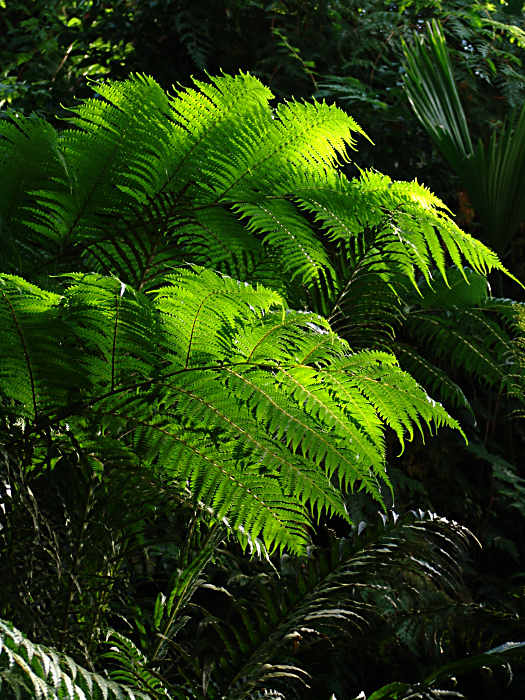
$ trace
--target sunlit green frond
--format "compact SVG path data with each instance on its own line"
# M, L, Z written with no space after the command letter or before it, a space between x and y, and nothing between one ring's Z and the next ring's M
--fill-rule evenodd
M446 426L460 430L459 425L455 419L451 418L442 406L430 397L422 387L407 373L402 371L393 361L393 357L382 353L362 351L348 358L341 359L334 368L334 374L344 389L357 390L367 399L384 422L394 430L403 448L406 435L412 440L414 427L418 428L422 435L424 424L431 431L442 426Z
M278 364L289 360L306 364L325 363L348 350L347 344L332 333L328 322L318 314L288 310L266 312L260 322L248 329L243 330L234 340L235 350L247 362L265 362Z
M211 78L211 83L194 81L195 88L180 89L170 101L172 119L185 136L182 145L168 170L163 189L178 192L184 191L189 185L192 196L199 201L214 199L219 189L224 189L226 181L235 180L245 169L247 161L252 157L260 141L265 138L271 119L271 112L268 102L273 96L270 90L249 74L241 73L234 77L226 75Z
M334 105L316 102L310 103L287 102L279 104L272 117L268 120L266 132L242 161L234 160L234 164L224 172L216 187L218 200L235 201L242 200L244 191L258 192L264 182L264 191L273 194L287 194L297 183L297 178L306 179L309 172L317 174L325 170L330 171L337 163L338 158L345 158L347 147L354 147L354 134L365 134L351 117Z
M336 272L330 258L335 243L351 266L375 271L395 294L400 274L416 285L421 274L430 284L437 270L443 276L449 260L461 268L464 262L480 273L504 269L496 256L454 225L441 201L418 183L396 182L378 173L365 171L351 181L339 171L339 163L362 130L351 118L333 104L292 102L281 104L272 112L268 102L272 94L254 77L242 74L215 78L169 97L150 77L134 76L122 83L108 82L97 87L98 99L87 100L72 111L71 127L56 138L56 160L65 164L68 170L44 172L24 210L22 225L29 226L38 240L47 240L55 256L52 271L64 270L69 256L79 252L87 269L114 275L141 290L154 289L169 270L180 263L193 262L221 270L242 279L260 279L277 288L288 288L290 297L299 304L321 292L320 311L330 316L330 306L344 290L349 276ZM302 285L307 296L296 293Z
M234 205L234 210L242 217L247 219L246 227L250 232L262 235L262 241L275 250L282 262L283 272L290 277L291 282L299 282L306 285L318 280L321 275L325 276L330 274L331 266L326 252L321 243L312 234L312 230L305 219L301 216L294 206L283 199L275 199L265 198L259 201L238 204Z
M419 270L427 280L431 280L431 266L435 266L446 280L445 261L446 253L454 264L463 270L463 261L479 273L486 274L494 269L505 270L495 254L480 242L461 230L448 215L442 202L416 181L412 182L393 182L389 178L378 173L366 172L354 185L359 193L359 200L364 212L367 203L372 217L364 220L371 225L381 225L382 211L389 213L387 224L400 243L393 244L392 251L397 256L396 261L404 267L409 265L415 270ZM384 251L388 257L389 247Z
M33 218L28 222L34 230L57 241L62 246L79 241L90 242L97 239L103 231L108 214L123 211L141 194L154 187L158 172L158 164L173 145L172 135L166 128L167 118L163 115L168 109L168 98L152 78L137 77L126 82L101 84L97 89L99 99L88 100L72 111L71 124L77 128L62 132L59 143L62 155L67 164L71 186L63 178L47 183L49 189L40 188L36 195L38 207L32 209ZM133 199L129 194L130 190L136 193Z
M313 215L329 240L343 246L350 265L357 267L358 263L379 274L384 281L395 286L395 277L401 275L416 284L417 275L422 275L431 285L436 269L446 281L447 258L461 269L465 263L481 274L486 274L494 269L505 270L495 254L481 243L459 229L449 216L445 205L426 188L415 181L411 182L392 181L389 177L373 171L363 171L360 177L349 180L339 178L331 189L321 187L297 190L299 206Z
M0 337L1 354L9 359L0 378L2 392L19 403L25 416L41 413L44 424L71 422L86 415L98 420L106 440L118 440L134 451L138 464L189 490L194 500L210 508L218 520L227 519L232 529L253 540L260 536L268 548L281 545L298 552L306 545L312 519L324 512L349 520L343 501L347 489L360 488L382 503L381 482L386 482L384 432L390 426L402 443L413 435L414 427L459 426L409 375L400 370L393 354L369 351L352 353L346 342L333 333L327 321L316 314L287 310L280 294L260 286L255 287L203 268L184 267L165 278L166 285L146 296L112 277L76 274L68 276L62 296L45 292L24 281L4 275L3 306L7 333ZM54 329L53 335L45 334L42 324Z
M250 285L225 276L220 276L206 269L181 269L165 278L169 285L155 292L155 304L161 313L162 322L166 330L169 344L167 348L175 363L182 363L185 367L213 362L223 361L233 356L233 330L236 324L241 324L249 318L253 319L255 311L259 317L272 308L283 307L283 301L278 293L260 287L256 289Z

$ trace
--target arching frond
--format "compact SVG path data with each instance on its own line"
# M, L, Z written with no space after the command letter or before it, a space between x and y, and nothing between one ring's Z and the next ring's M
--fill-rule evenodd
M388 481L385 463L384 431L389 425L402 443L417 429L459 425L399 366L391 354L367 351L352 353L346 343L332 332L327 321L315 314L287 310L281 296L275 291L249 285L195 266L167 276L163 287L148 295L136 292L115 278L78 274L70 276L62 295L47 293L19 279L3 276L3 310L7 332L0 339L3 357L9 358L0 375L0 389L20 407L10 410L37 419L35 428L80 420L86 415L98 420L105 438L116 440L133 449L140 464L191 490L193 498L209 507L219 520L227 518L232 529L253 539L261 536L267 547L282 546L298 551L307 543L312 517L325 512L348 519L342 494L349 488L361 488L381 502L380 481ZM53 327L52 337L43 331Z
M417 617L418 598L422 591L441 593L439 604L443 606L443 599L452 601L462 588L460 563L472 539L469 532L457 524L431 514L422 514L422 518L409 516L396 523L397 516L378 529L372 528L364 536L332 541L331 548L313 553L295 566L289 561L283 562L283 578L292 575L296 585L285 587L281 578L268 576L247 595L244 586L242 605L232 625L215 624L220 641L219 666L215 672L224 698L255 697L262 688L278 691L284 681L289 689L292 678L299 692L309 680L302 652L315 644L322 646L324 640L345 637L347 646L356 643L376 625L396 624L406 615Z
M461 269L464 262L481 273L503 268L496 256L453 224L441 202L420 184L396 182L378 173L366 172L351 180L339 172L338 163L355 144L355 136L364 134L359 126L339 108L321 103L282 103L273 112L269 105L271 93L250 75L214 77L211 83L195 82L195 88L180 90L171 98L150 78L137 75L122 83L106 83L97 87L98 96L71 111L70 127L55 139L50 158L65 165L67 170L53 169L36 181L20 222L30 241L42 241L55 255L52 265L58 270L75 250L80 253L89 269L115 275L139 289L154 288L170 268L182 262L196 262L246 278L254 275L262 257L274 267L267 278L311 289L327 286L334 301L340 292L329 253L334 242L356 253L368 231L374 234L375 244L367 246L367 265L394 289L393 276L400 275L415 283L420 274L430 283L435 270L444 276L448 258Z

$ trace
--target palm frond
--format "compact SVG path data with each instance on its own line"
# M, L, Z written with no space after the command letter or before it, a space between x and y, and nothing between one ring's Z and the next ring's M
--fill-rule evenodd
M474 150L466 117L457 90L443 32L438 22L427 23L427 36L415 34L413 44L403 44L406 64L405 85L409 100L417 116L447 159L456 170L461 170L464 163L472 154ZM424 45L428 40L429 48Z
M427 24L427 36L415 36L413 44L404 46L406 75L405 86L409 100L416 115L438 147L461 179L482 225L484 238L499 252L505 252L520 223L525 219L525 207L522 194L525 187L525 107L515 119L510 119L499 132L494 131L487 145L480 141L477 146L473 145L465 114L458 94L445 39L438 23L435 19L431 24Z
M483 226L487 239L496 250L505 251L519 227L525 220L525 206L523 194L525 190L525 105L519 113L506 121L499 131L493 131L487 146L480 140L469 163L469 175L466 181L471 202Z

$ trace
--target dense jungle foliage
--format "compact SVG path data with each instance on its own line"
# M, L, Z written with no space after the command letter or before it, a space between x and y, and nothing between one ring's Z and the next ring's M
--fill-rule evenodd
M273 2L85 1L1 2L0 227L3 249L0 283L0 553L0 685L2 697L83 698L432 698L521 698L525 684L524 597L525 474L520 459L523 449L525 317L521 282L525 191L524 22L521 2Z

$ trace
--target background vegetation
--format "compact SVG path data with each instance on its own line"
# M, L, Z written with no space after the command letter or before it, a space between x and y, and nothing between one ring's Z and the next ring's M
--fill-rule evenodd
M272 2L84 1L0 2L0 79L2 187L0 221L4 244L2 377L2 619L0 661L5 692L97 698L96 691L152 697L358 697L437 697L440 689L470 698L521 697L524 679L520 645L486 650L523 639L525 480L523 469L523 321L521 289L490 252L462 234L437 198L411 181L416 177L440 196L462 229L489 243L515 277L523 279L523 202L525 123L524 19L522 2ZM224 379L224 369L198 379L151 384L151 378L232 361L232 346L242 362L259 350L257 373ZM147 79L101 88L100 79L123 80L132 72L152 75L165 90L200 77L200 93L179 91L174 101ZM258 77L281 102L278 122L268 120L270 91L246 77L209 86L208 76L244 70ZM354 361L352 398L363 412L359 420L333 382L339 365ZM280 516L270 523L246 500L251 492L270 500ZM351 113L355 122L336 109L281 103L291 98L322 99ZM424 440L416 425L457 424L464 432L440 429L438 438ZM362 375L393 387L390 395L363 392ZM415 380L445 408L422 409ZM347 439L362 440L370 462L361 465ZM425 60L442 67L441 84L425 73ZM175 313L179 330L188 327L187 341L177 340L168 320ZM209 481L210 458L229 476ZM222 301L192 316L209 293ZM418 100L418 84L432 96L432 111ZM245 494L230 488L233 474L244 482ZM251 285L235 287L213 270ZM276 392L271 401L246 391ZM325 432L336 445L320 449ZM95 89L98 99L77 105ZM339 424L326 411L342 411ZM70 654L59 661L51 648ZM193 340L196 318L204 324Z

